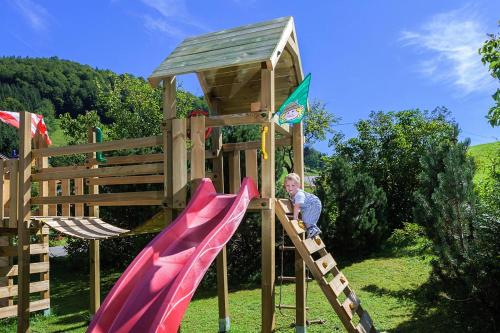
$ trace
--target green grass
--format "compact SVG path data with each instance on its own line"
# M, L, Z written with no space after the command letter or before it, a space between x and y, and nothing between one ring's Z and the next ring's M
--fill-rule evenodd
M480 331L481 321L468 303L453 302L434 295L432 285L429 281L430 269L430 258L425 256L398 256L386 251L372 258L340 266L361 300L363 305L370 313L379 331L400 332L471 332ZM52 315L45 317L41 315L32 316L32 332L84 332L88 324L89 317L87 311L89 300L88 275L69 269L64 261L52 260L51 275ZM260 290L256 287L243 290L232 290L229 298L232 332L260 332ZM196 293L183 321L182 332L217 332L218 316L216 290L203 290ZM315 282L309 284L308 304L311 308L309 312L309 318L326 320L325 325L311 325L307 332L343 332L342 326ZM283 315L276 311L276 332L292 333L293 311L283 309ZM120 272L103 272L103 295L107 292L119 276ZM283 287L282 292L283 304L294 304L294 285L288 284ZM0 321L0 332L15 332L16 323L14 319ZM279 289L277 285L277 303L279 299Z
M56 118L55 122L56 126L52 129L49 129L49 135L52 141L54 147L55 146L63 146L67 145L67 141L60 127L60 120Z
M474 178L474 182L478 184L482 183L490 177L491 167L495 158L500 160L500 141L495 142L473 146L469 148L469 154L473 157L476 164L476 172Z

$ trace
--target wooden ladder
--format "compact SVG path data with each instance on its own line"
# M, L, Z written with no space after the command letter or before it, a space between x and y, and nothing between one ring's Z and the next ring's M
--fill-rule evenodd
M338 268L336 263L331 254L325 249L325 245L319 236L312 238L302 240L301 236L305 231L296 220L289 220L293 213L289 200L283 199L277 199L275 207L276 214L283 227L315 279L348 332L353 333L377 333L371 318L367 311L363 309L358 298L350 286L346 278Z

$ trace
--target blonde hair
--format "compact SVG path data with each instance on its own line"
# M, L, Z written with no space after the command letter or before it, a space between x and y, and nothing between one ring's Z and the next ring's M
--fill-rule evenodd
M299 175L295 173L289 173L285 178L285 183L288 179L288 181L292 181L296 182L299 186L300 188L301 184L301 180Z

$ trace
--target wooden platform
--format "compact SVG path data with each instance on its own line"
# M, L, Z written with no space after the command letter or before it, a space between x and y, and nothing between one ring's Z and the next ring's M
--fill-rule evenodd
M64 217L60 216L44 217L33 216L31 220L38 222L47 224L50 227L57 231L67 235L83 239L92 239L97 240L110 238L118 236L129 231L129 230L119 228L109 224L96 217Z

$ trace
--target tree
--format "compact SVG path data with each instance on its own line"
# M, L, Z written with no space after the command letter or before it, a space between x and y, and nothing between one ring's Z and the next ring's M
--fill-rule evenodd
M500 80L500 34L488 34L489 39L484 42L483 46L479 49L479 53L482 57L481 60L484 65L488 64L488 68L490 73L493 78ZM500 124L500 89L497 89L495 93L491 96L496 104L490 108L488 112L487 118L492 127L499 126ZM500 20L499 25L500 27Z
M416 205L414 211L415 221L423 226L433 245L433 250L437 259L433 261L433 274L437 279L445 282L446 291L462 298L471 298L479 300L478 306L490 311L492 319L498 315L500 291L498 284L500 277L500 265L498 258L500 247L500 199L497 191L491 202L481 203L475 191L473 182L474 166L472 158L466 155L470 140L461 143L445 142L429 147L428 151L421 159L422 168L419 177L422 186L415 192ZM499 189L497 177L495 187Z
M387 224L385 218L386 197L383 191L375 185L374 180L368 175L364 173L356 173L346 160L341 157L332 157L326 160L326 165L316 183L316 192L323 204L322 220L320 224L324 234L323 239L338 252L342 254L360 254L376 249L387 230Z
M458 135L449 116L448 110L444 108L438 108L432 112L422 111L416 109L393 112L372 112L369 119L359 121L356 125L359 136L345 140L337 135L331 143L334 150L333 154L344 158L356 173L366 174L373 178L375 185L383 190L387 198L387 219L391 230L402 226L403 222L411 221L414 204L413 192L418 188L419 184L417 177L421 169L419 159L430 147L440 142L455 141Z
M326 140L328 134L331 134L335 132L333 128L334 125L339 122L340 118L335 116L327 110L325 103L315 98L307 111L303 120L304 128L304 136L305 140L304 145L309 147L316 142ZM294 170L293 159L293 149L290 147L282 147L279 151L280 156L286 156L286 158L277 159L287 171L289 173Z

